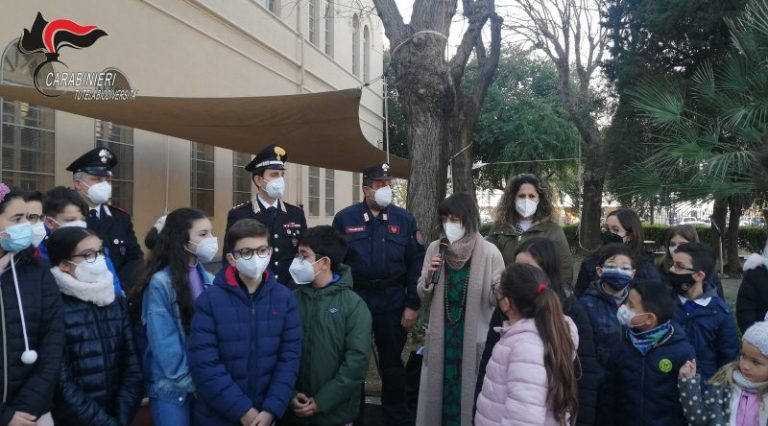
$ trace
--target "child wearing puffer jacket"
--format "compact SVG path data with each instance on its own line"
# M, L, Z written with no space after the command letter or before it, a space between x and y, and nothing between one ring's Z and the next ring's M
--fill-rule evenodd
M577 413L577 382L573 364L578 344L578 332L572 320L564 314L558 297L549 287L549 282L545 273L536 267L525 264L512 264L505 270L500 283L494 290L500 309L508 319L498 330L502 336L494 348L480 394L478 398L475 425L480 426L505 424L548 426L568 424Z
M743 335L740 359L725 365L710 379L702 392L701 379L697 373L695 360L689 361L680 368L678 384L680 392L680 399L686 419L691 426L717 425L756 426L768 424L768 322L763 321L752 324Z

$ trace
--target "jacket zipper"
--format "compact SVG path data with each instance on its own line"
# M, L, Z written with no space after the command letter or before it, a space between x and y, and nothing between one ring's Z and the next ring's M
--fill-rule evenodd
M98 306L91 304L91 309L95 316L95 320L97 327L97 332L99 336L100 344L102 348L102 355L105 367L105 381L107 390L111 389L110 376L109 371L111 371L111 367L108 356L107 351L107 347L104 340L104 333L101 322L99 318Z

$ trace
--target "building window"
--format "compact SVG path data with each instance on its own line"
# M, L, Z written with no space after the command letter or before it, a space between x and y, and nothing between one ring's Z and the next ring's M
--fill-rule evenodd
M112 184L113 189L111 203L131 213L133 205L134 171L134 133L133 128L105 121L95 120L95 146L107 148L114 152L118 160L117 166L113 169ZM120 90L130 90L130 85L125 76L117 70L104 70L116 73L113 86L109 87L100 87L101 89Z
M318 35L317 2L319 0L308 0L308 8L309 30L309 38L310 42L316 45L318 44Z
M352 49L352 73L356 76L360 75L359 53L360 49L360 24L358 16L355 14L353 17Z
M352 173L352 201L356 203L361 201L361 193L362 189L360 183L360 173Z
M335 216L335 205L334 201L335 191L335 171L332 169L325 169L325 212L326 216Z
M278 14L278 0L266 0L266 4L269 11L275 14Z
M214 216L214 146L191 142L191 178L190 182L191 194L191 206L201 210L209 216Z
M320 168L310 166L308 172L308 186L309 216L319 216L320 206Z
M0 113L2 128L0 135L0 178L4 183L28 190L46 191L54 186L55 154L55 114L54 110L23 102L0 98ZM26 55L18 51L16 40L5 48L1 59L0 81L7 84L26 86L33 86L33 73L36 67L46 59L43 54ZM53 72L53 67L48 63L39 73L46 76L48 72Z
M363 81L368 82L370 78L370 48L371 50L370 41L370 32L368 27L366 25L363 32Z
M251 200L251 182L252 174L245 170L245 166L252 160L252 155L238 152L233 152L233 201L235 205L245 203Z
M330 56L333 56L333 33L334 11L334 6L332 1L328 0L326 3L325 14L324 13L325 23L325 53Z

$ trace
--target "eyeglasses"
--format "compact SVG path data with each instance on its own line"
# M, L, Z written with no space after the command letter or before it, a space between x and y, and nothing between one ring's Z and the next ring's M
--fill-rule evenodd
M266 258L270 256L272 252L271 247L267 246L261 246L256 248L242 248L238 250L234 250L231 252L233 256L241 258L247 260L252 258L255 253L257 257L262 258Z
M90 263L94 263L100 255L103 255L103 249L98 249L100 250L88 250L80 254L72 255L71 258L73 258L82 257L86 262Z
M695 273L700 271L697 269L685 267L681 265L678 263L673 263L672 266L675 270L682 270L689 271Z
M619 266L613 263L606 263L601 267L604 269L616 269L621 271L628 272L635 271L633 270L635 269L630 266L625 265Z

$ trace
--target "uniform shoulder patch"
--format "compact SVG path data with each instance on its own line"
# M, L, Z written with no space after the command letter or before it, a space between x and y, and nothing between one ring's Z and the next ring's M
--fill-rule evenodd
M108 204L109 209L124 213L125 214L130 216L130 213L129 213L125 210L117 206L109 204L109 206Z
M249 205L251 205L251 201L246 201L248 202L241 203L236 205L232 207L232 209L236 209Z

